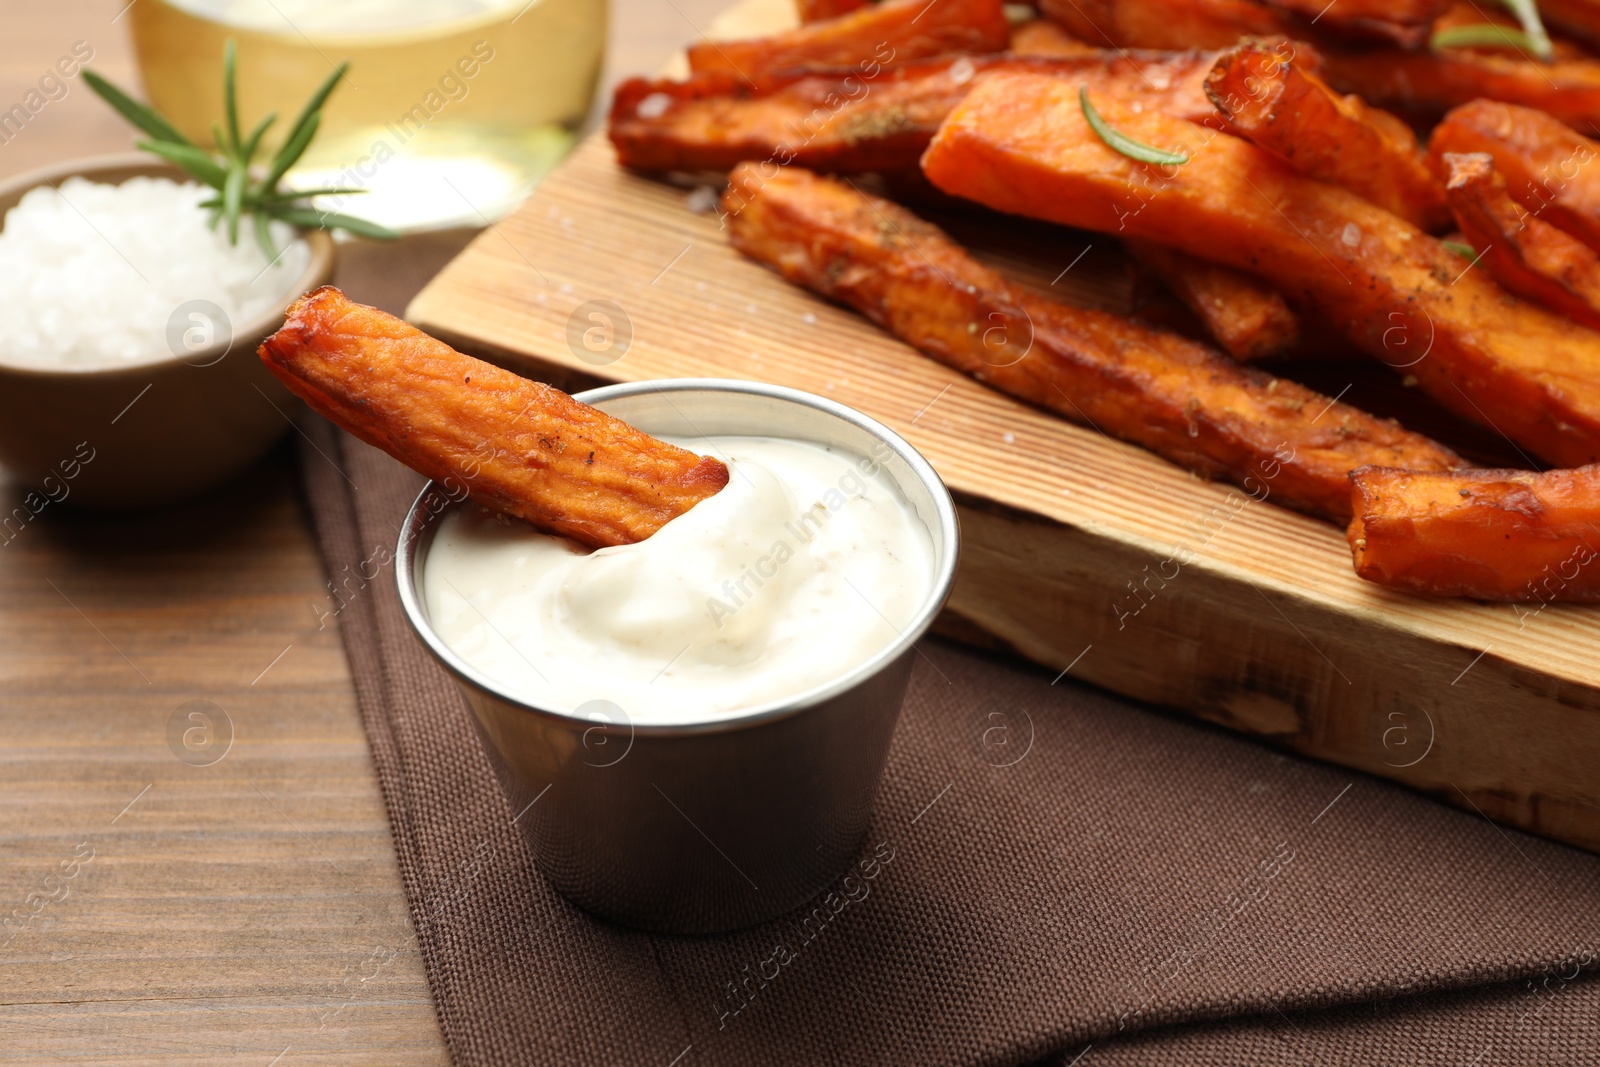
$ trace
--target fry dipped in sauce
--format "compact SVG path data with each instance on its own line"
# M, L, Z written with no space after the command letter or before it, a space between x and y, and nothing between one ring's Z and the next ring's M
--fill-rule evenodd
M344 429L436 481L462 485L476 502L592 548L639 542L728 484L728 470L720 460L663 442L556 389L463 354L389 314L351 301L336 288L325 286L300 298L288 310L284 327L260 345L259 354L269 370L308 405Z

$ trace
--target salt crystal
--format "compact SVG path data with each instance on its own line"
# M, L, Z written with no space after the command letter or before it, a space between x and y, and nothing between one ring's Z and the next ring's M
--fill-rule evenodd
M653 119L661 117L673 103L671 98L667 93L658 92L650 94L640 101L635 112L640 118Z
M696 214L708 214L716 209L720 200L720 195L718 189L710 185L700 185L686 195L685 199L686 205L690 211Z

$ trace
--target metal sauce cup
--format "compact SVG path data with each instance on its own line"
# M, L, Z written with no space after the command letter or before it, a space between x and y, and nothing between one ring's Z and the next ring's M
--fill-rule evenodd
M787 388L745 381L687 379L621 384L580 393L578 398L652 433L675 436L752 435L807 440L875 457L925 524L934 550L930 592L914 618L890 645L844 676L789 699L689 722L665 721L649 709L590 703L570 713L541 707L488 678L449 649L431 627L422 583L428 550L441 517L458 505L459 496L431 483L413 505L399 541L396 572L404 611L423 644L455 678L473 711L488 753L545 878L574 904L603 918L655 932L702 933L740 928L782 915L815 896L852 864L862 847L892 733L905 695L917 641L950 594L959 550L958 520L949 493L930 465L901 437L875 421L833 401Z

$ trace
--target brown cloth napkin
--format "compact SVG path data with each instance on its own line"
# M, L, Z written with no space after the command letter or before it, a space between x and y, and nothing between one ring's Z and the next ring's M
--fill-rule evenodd
M884 856L874 878L840 886L824 908L733 935L690 939L641 934L594 921L552 892L534 868L453 685L418 646L401 616L388 560L421 478L313 417L301 440L305 485L339 608L337 613L395 838L397 854L445 1039L456 1064L550 1064L1049 1063L1079 1067L1143 1064L1600 1064L1600 858L1517 833L1355 773L1280 754L1259 744L937 641L926 641L891 753L867 853ZM408 239L404 246L344 245L337 282L353 297L395 311L465 240L450 234Z
M1045 1057L1092 1067L1112 1063L1424 1062L1490 1064L1600 1061L1600 982L1587 979L1600 948L1600 858L1512 831L1364 776L1288 756L1243 739L934 640L925 642L890 755L867 853L879 858L874 877L843 885L806 912L734 935L688 938L643 934L594 921L559 898L535 870L452 683L416 643L400 611L387 560L421 478L314 417L306 419L305 487L341 608L338 615L396 840L399 861L446 1041L457 1064L1020 1063Z

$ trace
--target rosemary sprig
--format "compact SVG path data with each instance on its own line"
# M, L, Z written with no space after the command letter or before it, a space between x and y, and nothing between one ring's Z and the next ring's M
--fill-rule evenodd
M1548 63L1553 57L1552 44L1537 7L1536 0L1501 0L1502 5L1516 17L1521 28L1515 29L1492 23L1482 23L1451 27L1437 31L1430 40L1430 47L1435 51L1452 48L1509 48L1529 54Z
M1107 124L1089 100L1087 85L1080 85L1079 96L1082 112L1091 129L1110 147L1121 154L1142 162L1160 165L1182 165L1189 162L1189 156L1182 152L1164 150L1133 139L1115 130Z
M1548 61L1553 57L1552 43L1544 26L1535 0L1502 0L1503 4L1517 17L1529 42L1529 50L1540 59Z
M1501 48L1534 53L1534 42L1523 30L1491 23L1451 27L1435 32L1430 41L1430 48L1435 51L1462 48Z
M362 193L360 188L292 189L279 186L285 174L303 156L321 125L321 110L347 70L348 62L339 65L305 104L280 148L260 167L256 162L264 135L276 120L276 114L268 114L247 135L241 135L236 88L236 44L231 38L225 43L223 57L224 122L213 126L216 150L198 147L151 107L140 103L90 69L81 73L91 89L148 138L136 141L136 146L173 164L218 193L200 204L211 212L212 227L224 221L230 243L237 244L241 218L248 213L252 218L254 236L266 257L275 260L278 254L270 235L270 221L275 218L306 229L343 230L356 235L383 240L395 239L399 235L386 227L353 216L319 210L310 203L311 196Z

